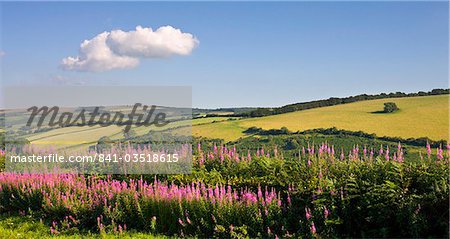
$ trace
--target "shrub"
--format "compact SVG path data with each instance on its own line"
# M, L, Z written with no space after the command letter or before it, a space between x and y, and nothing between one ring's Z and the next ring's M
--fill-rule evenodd
M384 103L384 108L383 112L386 113L391 113L396 111L399 110L399 109L395 103L391 102L386 102L388 103Z

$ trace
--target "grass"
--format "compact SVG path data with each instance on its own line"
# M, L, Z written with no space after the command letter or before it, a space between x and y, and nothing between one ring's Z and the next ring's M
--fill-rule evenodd
M65 238L69 239L88 238L102 238L106 239L121 238L135 238L158 239L169 238L171 237L139 233L128 232L121 234L110 234L104 233L100 234L96 233L85 233L70 235L52 235L48 226L41 222L29 216L20 216L0 215L0 239L21 239L50 238Z
M427 137L434 140L449 139L449 95L443 95L435 96L396 98L365 101L301 111L264 117L256 118L229 120L229 117L222 117L200 118L190 121L180 121L172 123L156 130L163 130L173 127L187 126L192 124L192 135L210 138L220 138L226 141L233 141L246 136L243 131L253 126L260 127L264 129L278 129L285 127L292 131L301 131L309 129L337 127L335 128L356 131L363 131L367 133L374 133L380 136L411 138ZM27 138L34 144L51 144L55 145L80 144L94 144L101 136L109 136L114 139L119 139L123 137L120 127L113 126L103 127L96 126L92 128L82 127L69 127L33 135ZM383 110L384 102L394 102L401 109L397 112L387 114L373 113ZM150 127L136 127L135 131L137 135L143 135L149 131Z
M83 127L73 127L61 128L46 132L38 135L32 136L28 138L32 144L42 145L43 144L53 145L58 148L61 147L82 144L87 144L95 142L100 138L104 136L109 136L120 133L123 127L112 126L102 127L98 126L92 127L85 126Z
M260 127L264 129L278 129L285 127L292 131L302 131L307 129L336 127L336 128L377 134L379 136L386 136L408 138L427 137L434 140L449 139L449 96L447 95L434 96L399 98L373 100L320 108L264 117L222 122L206 125L198 126L194 126L192 130L194 135L212 138L221 138L230 141L246 136L242 131L253 126ZM400 111L388 114L375 114L374 112L382 110L385 102L395 102L400 109Z
M49 131L36 134L28 135L27 138L32 144L41 145L47 144L55 146L57 148L61 148L71 146L72 149L74 145L91 145L96 143L98 139L104 136L108 136L112 139L120 139L124 137L122 131L123 127L112 126L104 127L98 126L90 127L86 126L82 127L75 127L69 127L56 129ZM133 129L138 136L148 133L150 129L157 130L165 130L170 128L183 126L208 124L215 122L227 121L231 117L210 117L208 118L200 118L189 121L177 121L162 127L157 128L153 126L147 127L143 126L139 127L134 127Z
M247 129L240 125L238 120L231 121L225 121L207 124L197 125L193 125L192 130L193 136L201 136L211 138L218 138L223 139L226 141L232 141L244 136L242 132Z
M171 128L183 126L198 125L211 123L216 122L225 121L229 119L231 117L210 117L206 118L199 118L191 120L179 121L174 122L167 125L163 127L157 127L159 128L153 127L134 127L134 129L137 135L143 135L148 133L150 129L157 130L165 130Z

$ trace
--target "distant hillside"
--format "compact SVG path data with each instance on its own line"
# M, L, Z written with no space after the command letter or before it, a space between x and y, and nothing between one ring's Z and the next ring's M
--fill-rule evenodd
M207 109L194 108L193 107L192 112L194 118L203 117L222 117L226 115L234 115L232 116L239 115L248 114L248 113L258 109L259 108L253 107L235 107L237 108L229 107L231 108L227 108Z
M421 91L416 93L405 93L401 92L389 93L383 93L375 95L370 95L364 94L342 98L338 98L334 97L328 99L299 103L291 104L280 107L272 108L259 108L255 110L247 112L242 113L238 116L245 117L259 117L279 114L310 109L343 104L369 100L381 99L392 98L415 97L423 96L440 95L449 94L449 89L433 89L432 91L426 92Z
M343 129L353 131L361 131L371 134L375 134L379 136L400 137L405 139L427 137L434 140L449 140L449 95L433 95L435 96L411 97L405 97L384 99L370 100L346 104L337 105L268 116L264 117L244 118L207 124L198 125L192 126L192 133L196 136L201 136L209 138L221 138L227 141L232 141L250 135L245 133L248 128L255 127L261 128L265 130L286 128L293 132L311 129L326 128L336 127L338 129ZM393 102L398 106L400 110L396 112L387 114L379 113L386 102Z

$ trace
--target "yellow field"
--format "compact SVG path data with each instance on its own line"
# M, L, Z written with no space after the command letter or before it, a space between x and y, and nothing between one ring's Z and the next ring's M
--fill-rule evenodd
M114 126L102 127L98 126L94 127L71 127L58 129L35 136L30 137L28 138L32 144L44 145L53 145L57 147L63 147L80 144L91 144L97 142L101 137L106 136L111 136L122 132L122 127Z
M123 138L123 133L122 131L124 127L112 126L105 127L97 126L91 127L85 126L83 127L71 127L61 128L28 136L27 138L32 144L39 145L52 145L58 148L76 145L91 145L96 143L98 139L104 136L108 136L112 139L118 139ZM149 132L150 129L157 130L163 130L175 127L183 126L196 125L209 124L213 122L220 122L229 119L229 117L213 117L209 118L201 118L190 121L177 121L162 127L157 128L153 126L148 127L142 126L133 128L137 135L143 135Z
M227 120L231 117L210 117L206 118L199 118L191 120L180 121L176 121L168 124L168 125L161 127L156 127L152 126L148 127L143 126L137 127L133 127L133 129L136 133L138 135L143 135L148 133L150 129L155 130L164 130L177 127L184 126L197 125L206 124L214 122L218 122Z
M435 96L385 99L358 102L334 106L320 108L264 117L222 122L208 125L194 126L192 130L194 135L215 138L223 138L227 140L235 140L245 135L241 131L253 126L260 127L264 129L278 129L284 126L293 131L320 128L326 128L335 127L341 129L356 131L360 130L369 133L374 133L380 136L398 136L404 138L415 137L428 137L435 140L445 139L449 139L449 95ZM382 111L384 102L395 102L401 111L389 114L372 113L378 111Z
M367 133L374 133L380 136L396 136L404 138L428 137L434 140L449 139L449 96L445 95L434 96L387 99L365 101L301 111L265 117L229 120L229 117L200 118L189 121L182 121L174 122L165 127L154 130L160 130L192 124L192 135L210 138L220 138L230 142L246 135L242 132L253 126L260 127L264 129L278 129L285 127L292 131L301 131L309 129L337 127L335 128L357 131L361 130ZM72 145L77 144L94 144L101 136L108 136L115 140L123 137L122 128L115 126L103 127L97 126L95 127L69 127L36 134L27 138L34 144ZM382 110L384 102L395 102L401 111L389 114L373 113ZM138 127L134 129L137 135L143 135L149 131L150 127ZM177 129L182 133L184 129Z
M201 136L209 138L214 138L223 139L226 141L232 141L245 136L242 132L248 128L240 126L240 120L235 120L231 121L226 121L200 125L192 125L192 136Z

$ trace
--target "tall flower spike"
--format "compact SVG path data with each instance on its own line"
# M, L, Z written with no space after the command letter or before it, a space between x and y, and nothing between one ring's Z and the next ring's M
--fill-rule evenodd
M311 217L311 212L309 208L307 206L305 209L305 216L308 221Z
M317 231L316 232L316 228L314 222L312 222L310 228L311 233L314 235L315 235Z

